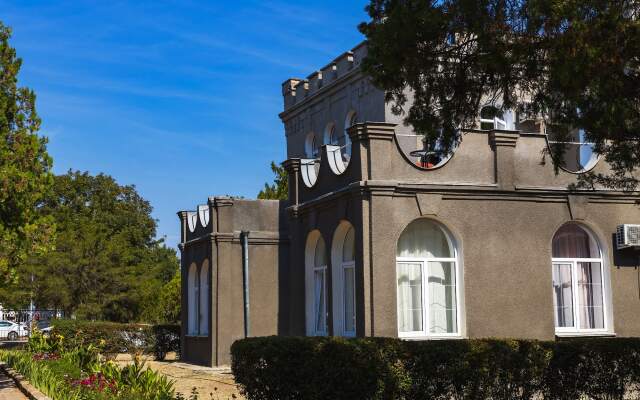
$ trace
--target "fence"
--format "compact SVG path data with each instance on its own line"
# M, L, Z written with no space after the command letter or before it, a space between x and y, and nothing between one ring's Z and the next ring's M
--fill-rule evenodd
M7 341L26 340L29 336L33 328L36 327L41 330L45 330L51 326L51 320L57 318L63 318L63 312L56 310L41 310L37 309L31 310L9 310L0 308L0 341Z

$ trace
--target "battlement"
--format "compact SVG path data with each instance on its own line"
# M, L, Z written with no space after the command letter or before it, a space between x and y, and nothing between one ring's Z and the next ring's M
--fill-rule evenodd
M302 103L319 92L331 86L338 81L357 70L367 54L366 42L362 42L349 51L343 53L325 66L309 75L306 79L296 78L287 79L282 85L282 93L284 100L284 107L285 111L298 104Z

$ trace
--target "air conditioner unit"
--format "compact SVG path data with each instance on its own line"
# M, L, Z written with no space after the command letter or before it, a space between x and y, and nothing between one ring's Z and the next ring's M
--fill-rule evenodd
M640 247L640 225L634 224L625 224L617 226L616 239L616 244L618 249L633 247Z

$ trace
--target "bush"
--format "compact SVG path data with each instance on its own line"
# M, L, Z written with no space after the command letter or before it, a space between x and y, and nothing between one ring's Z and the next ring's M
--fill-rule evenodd
M544 342L524 340L464 340L404 341L396 339L370 338L347 339L333 338L267 337L243 339L232 345L232 367L235 377L248 399L408 399L491 399L495 400L530 399L624 399L637 394L640 387L640 339L591 339Z
M176 351L179 355L180 345L180 325L159 325L155 326L139 324L131 324L97 321L63 320L56 320L53 324L52 336L63 336L66 348L72 348L91 344L96 345L100 344L101 351L105 354L116 354L120 353L139 354L145 353L150 354L155 354L158 359L163 359L167 352Z

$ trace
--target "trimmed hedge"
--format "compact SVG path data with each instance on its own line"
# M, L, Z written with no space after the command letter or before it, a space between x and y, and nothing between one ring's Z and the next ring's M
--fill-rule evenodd
M360 338L356 339L288 337L263 337L239 340L232 345L232 371L248 399L274 400L315 399L490 399L498 400L529 399L640 399L640 339L589 338L551 342L488 339L472 340L407 341L387 338Z
M156 358L162 360L168 352L174 351L179 354L180 350L180 325L160 325L128 324L100 321L64 320L54 320L52 334L61 335L65 338L65 345L71 348L91 344L100 344L102 352L106 354L114 354L123 353L138 354L143 353L154 354Z

